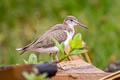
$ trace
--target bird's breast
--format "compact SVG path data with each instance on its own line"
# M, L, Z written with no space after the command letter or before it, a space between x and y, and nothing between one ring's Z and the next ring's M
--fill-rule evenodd
M74 29L70 31L65 31L67 34L67 38L64 42L64 44L66 47L69 43L69 40L71 40L74 34Z

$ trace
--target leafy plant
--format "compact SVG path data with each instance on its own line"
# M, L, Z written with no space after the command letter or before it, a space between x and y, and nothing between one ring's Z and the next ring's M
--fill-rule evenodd
M37 56L33 53L31 54L30 55L28 59L28 61L24 59L24 63L29 64L27 63L31 64L35 64L39 62L38 61Z
M87 50L80 50L81 47L82 49L82 37L80 33L76 34L74 38L72 38L74 39L69 41L69 45L67 45L71 47L69 49L71 50L67 51L69 52L65 54L65 49L68 49L66 48L65 48L64 43L59 44L59 43L56 39L52 38L52 39L56 44L56 45L59 49L59 51L61 54L59 58L59 61L57 62L60 62L64 60L65 59L70 56L79 54L87 52Z
M34 67L33 72L30 73L30 74L26 72L23 72L23 76L28 80L48 80L47 75L46 73L45 75L45 73L37 76L38 72L39 71L35 68Z

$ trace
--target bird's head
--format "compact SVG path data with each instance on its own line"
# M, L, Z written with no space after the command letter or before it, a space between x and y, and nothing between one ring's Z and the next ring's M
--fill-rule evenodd
M80 26L85 28L88 29L88 27L80 23L79 22L74 16L67 16L64 20L64 24L66 24L73 27L74 26Z

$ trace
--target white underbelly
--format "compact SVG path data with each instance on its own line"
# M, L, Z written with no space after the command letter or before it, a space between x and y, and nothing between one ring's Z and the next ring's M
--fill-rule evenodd
M65 46L69 44L69 40L71 40L74 34L74 31L69 33L70 32L65 31L67 34L67 38L64 42L64 44Z
M59 51L59 50L55 45L54 47L44 48L39 48L31 50L34 51L41 53L55 53Z

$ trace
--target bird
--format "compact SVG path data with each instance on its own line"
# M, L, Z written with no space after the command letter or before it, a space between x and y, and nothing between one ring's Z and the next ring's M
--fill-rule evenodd
M62 43L63 42L65 47L66 46L69 44L69 39L70 41L73 37L75 33L74 26L80 26L85 28L88 29L88 27L83 24L82 24L78 21L76 17L72 16L67 16L64 20L62 24L57 24L52 27L44 33L41 35L39 37L29 44L22 48L18 48L15 50L20 51L22 52L20 53L21 55L26 52L31 52L46 53L51 53L49 54L54 53L58 53L59 51L59 50L54 42L51 38L52 37L58 41L60 43Z

